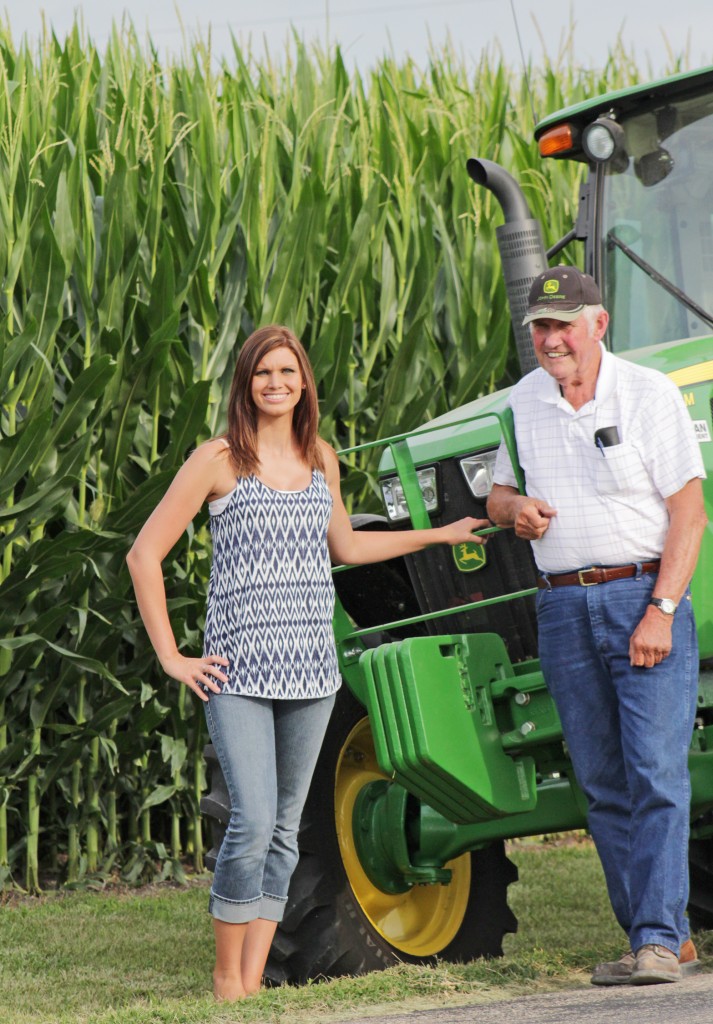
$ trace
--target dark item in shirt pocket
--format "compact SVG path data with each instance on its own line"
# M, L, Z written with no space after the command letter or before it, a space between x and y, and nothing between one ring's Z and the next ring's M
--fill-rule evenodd
M600 428L594 432L594 442L596 446L600 448L605 447L611 447L621 444L617 426L609 426Z

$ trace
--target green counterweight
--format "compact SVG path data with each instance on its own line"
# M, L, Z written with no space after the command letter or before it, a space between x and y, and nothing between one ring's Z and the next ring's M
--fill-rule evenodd
M379 646L362 654L361 665L366 683L366 702L379 766L388 780L373 781L360 794L354 809L354 833L360 859L374 884L394 886L443 881L442 868L453 858L498 839L559 832L586 827L586 806L567 761L558 715L537 667L515 673L500 637L494 634L466 634L415 638ZM713 807L713 726L702 726L695 731L690 757L692 788L691 815L697 821ZM699 705L708 707L710 680L702 678ZM407 792L419 798L420 806L406 800ZM696 835L708 834L704 827Z

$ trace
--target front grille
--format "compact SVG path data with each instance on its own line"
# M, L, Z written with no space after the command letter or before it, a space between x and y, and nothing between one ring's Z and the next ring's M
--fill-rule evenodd
M485 567L465 574L457 568L452 551L448 546L438 545L405 558L411 580L422 612L445 609L536 586L537 574L530 544L516 537L512 530L490 536L486 549L487 561ZM460 614L449 615L428 623L427 628L433 635L455 632L493 632L499 634L506 644L511 661L515 662L537 657L537 636L534 601L533 596ZM466 516L485 517L485 505L473 497L462 474L458 458L439 463L441 476L441 509L432 521L435 527Z

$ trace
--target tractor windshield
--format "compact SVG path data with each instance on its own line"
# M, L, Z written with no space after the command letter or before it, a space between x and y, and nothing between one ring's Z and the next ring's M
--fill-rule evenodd
M707 94L660 106L620 122L625 133L621 151L607 166L603 178L601 231L604 301L612 316L609 337L612 350L618 351L713 333L713 95Z

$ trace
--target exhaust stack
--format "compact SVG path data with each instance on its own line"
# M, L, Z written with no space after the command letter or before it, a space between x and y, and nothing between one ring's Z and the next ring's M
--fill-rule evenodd
M497 164L489 160L472 158L467 161L467 172L474 182L490 190L501 205L506 222L496 229L496 234L515 340L522 374L528 373L538 365L528 328L521 325L526 312L529 290L535 277L547 269L548 264L539 221L533 218L522 190L512 175Z

